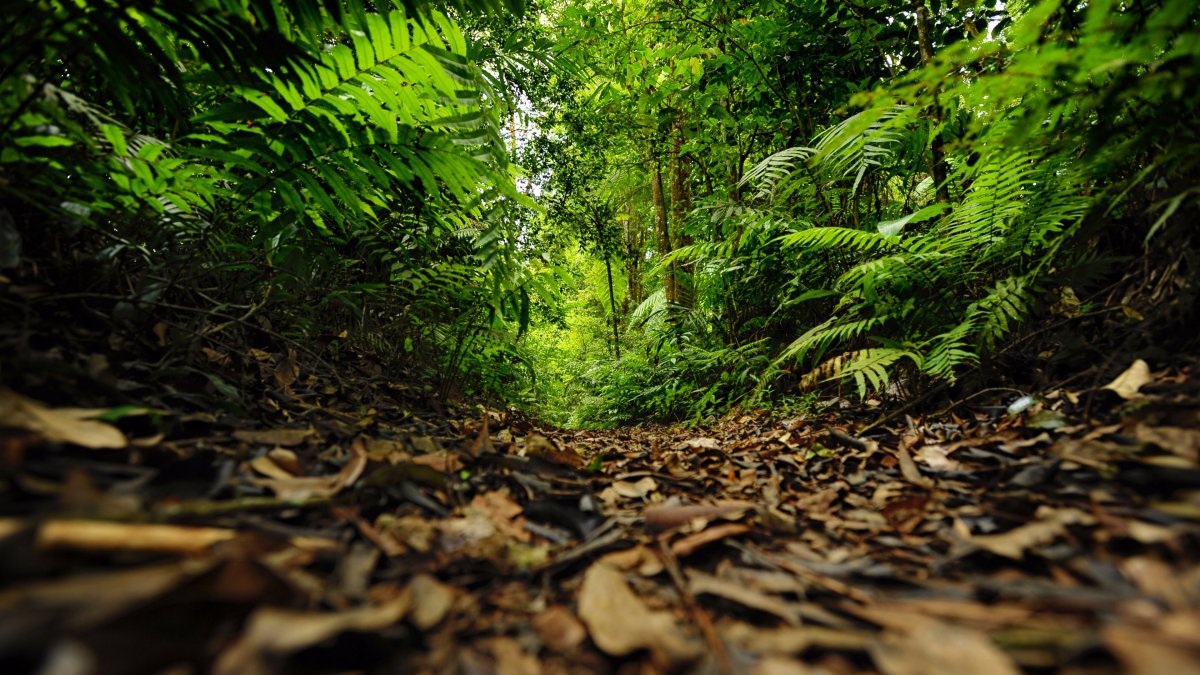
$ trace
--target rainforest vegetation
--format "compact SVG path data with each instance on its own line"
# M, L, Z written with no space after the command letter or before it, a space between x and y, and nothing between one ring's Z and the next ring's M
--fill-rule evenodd
M1195 0L112 0L0 0L0 672L50 675L339 673L987 675L1200 673L1200 355L1196 216L1200 215L1200 4Z
M415 382L446 398L481 397L566 426L603 427L653 421L703 422L736 408L803 409L822 391L889 405L1021 370L1031 383L1106 356L1057 332L1038 359L1011 358L1013 346L1048 325L1107 312L1115 326L1186 326L1194 317L1191 257L1200 152L1200 11L1191 0L1138 2L797 0L793 2L467 0L437 6L414 0L5 0L0 81L0 274L23 293L1 299L12 317L48 293L20 286L35 264L57 268L53 291L88 301L87 321L110 322L163 350L158 364L187 370L218 344L282 344L301 361L354 355L380 376ZM1114 284L1167 266L1189 281L1160 288L1145 306L1111 292ZM204 371L208 389L232 390L220 373Z

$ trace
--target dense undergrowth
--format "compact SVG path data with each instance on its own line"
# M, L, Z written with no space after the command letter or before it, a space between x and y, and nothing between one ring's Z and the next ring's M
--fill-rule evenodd
M440 12L423 3L347 0L73 2L5 0L0 81L0 298L6 319L0 363L5 379L47 382L47 346L29 326L67 310L154 353L158 373L190 371L213 396L230 392L214 352L255 366L248 345L308 364L349 360L382 377L421 384L436 398L484 396L570 426L607 426L659 420L700 422L738 406L807 410L817 390L899 401L936 387L1003 376L1036 386L1075 364L1094 364L1112 351L1195 347L1195 337L1175 330L1195 320L1194 221L1197 203L1200 13L1193 2L862 2L455 4Z

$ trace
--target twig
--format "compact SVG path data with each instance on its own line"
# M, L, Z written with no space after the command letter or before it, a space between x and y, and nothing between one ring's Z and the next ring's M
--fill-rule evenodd
M709 615L697 602L688 589L677 559L667 544L666 535L657 537L660 558L676 586L685 605L704 638L715 660L718 671L724 675L733 675L737 672L734 668L729 654L719 636Z

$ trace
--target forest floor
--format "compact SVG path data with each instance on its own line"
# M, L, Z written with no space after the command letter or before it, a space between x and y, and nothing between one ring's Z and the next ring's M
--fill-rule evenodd
M83 409L51 406L53 376L42 389L0 390L0 671L48 674L346 672L495 673L850 673L995 675L1019 672L1179 674L1200 672L1200 366L1186 361L1154 373L1139 360L1110 385L1039 392L1035 400L1007 391L987 392L937 413L880 418L879 409L839 398L786 421L755 414L732 415L711 428L660 427L578 432L541 428L509 411L463 406L429 410L415 390L368 375L302 379L293 355L248 350L264 395L225 410L184 394L146 396L146 407ZM91 357L78 364L101 380L105 364ZM216 373L233 357L209 352Z

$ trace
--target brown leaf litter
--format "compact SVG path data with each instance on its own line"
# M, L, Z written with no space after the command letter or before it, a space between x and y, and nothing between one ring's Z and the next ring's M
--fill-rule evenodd
M194 673L389 672L440 673L824 673L829 674L1200 673L1200 373L1191 367L1154 372L1142 361L1102 388L1043 392L1006 413L1010 399L961 405L936 416L910 417L861 437L857 404L830 399L823 412L781 421L746 413L704 430L660 427L597 431L539 429L509 412L475 408L442 415L418 411L398 388L338 390L301 398L286 393L300 375L286 360L267 359L266 377L283 392L262 402L256 421L226 414L158 409L156 427L105 409L56 407L17 392L0 391L0 671L55 673Z

